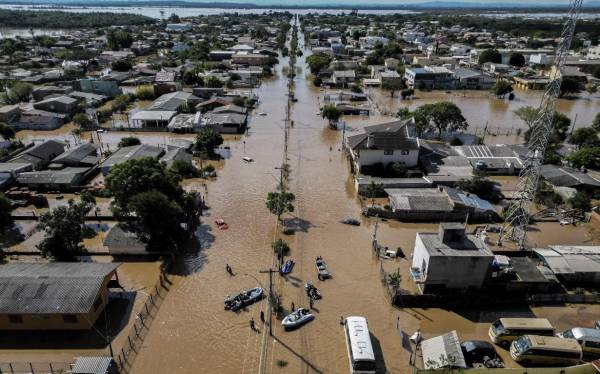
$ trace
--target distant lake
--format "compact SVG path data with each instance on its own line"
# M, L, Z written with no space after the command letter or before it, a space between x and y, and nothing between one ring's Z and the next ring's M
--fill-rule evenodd
M106 12L121 13L128 13L137 14L154 18L161 19L161 9L167 17L171 14L174 13L181 17L190 17L204 15L213 15L226 13L253 14L259 14L271 12L282 12L287 11L298 14L317 13L327 13L332 14L349 13L350 9L291 9L279 8L275 9L263 8L235 8L212 8L164 7L157 6L155 7L148 6L138 7L133 6L129 7L84 7L29 5L0 5L1 9L26 10L51 10L81 13ZM421 12L407 10L359 10L359 13L378 14L417 14Z
M559 12L555 13L547 12L533 13L495 12L489 12L480 14L476 13L468 14L472 16L477 16L477 15L494 18L503 18L518 17L526 19L557 19L562 18L567 16L566 12ZM579 18L582 19L593 19L600 18L600 13L580 13Z

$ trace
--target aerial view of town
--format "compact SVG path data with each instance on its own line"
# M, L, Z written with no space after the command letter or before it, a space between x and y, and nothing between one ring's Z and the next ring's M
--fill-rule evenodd
M453 1L449 0L245 1L4 0L0 2L0 374L213 374L340 373L363 374L599 374L600 366L600 0Z

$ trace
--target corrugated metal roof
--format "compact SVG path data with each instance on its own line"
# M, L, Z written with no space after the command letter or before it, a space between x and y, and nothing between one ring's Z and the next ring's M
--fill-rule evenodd
M113 363L113 359L110 357L78 357L75 359L75 363L72 370L72 374L106 374L111 373L110 368Z
M454 330L445 334L429 339L422 341L421 345L423 361L425 369L439 369L447 367L452 367L467 368L458 337L457 332Z
M23 314L21 313L36 314L67 313L75 314L88 312L92 306L106 277L110 275L121 264L115 263L15 263L0 266L0 313Z

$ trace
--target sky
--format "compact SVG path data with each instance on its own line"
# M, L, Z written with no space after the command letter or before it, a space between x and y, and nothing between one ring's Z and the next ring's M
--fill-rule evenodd
M358 4L362 5L377 4L394 5L413 4L423 3L435 1L452 2L464 2L484 4L513 3L523 4L528 3L539 5L566 5L570 2L567 0L329 0L325 2L314 0L306 0L301 3L315 3L323 5L336 4L354 5ZM297 5L299 4L297 0L186 0L199 3L206 2L223 2L246 3L250 3L262 5L264 4Z

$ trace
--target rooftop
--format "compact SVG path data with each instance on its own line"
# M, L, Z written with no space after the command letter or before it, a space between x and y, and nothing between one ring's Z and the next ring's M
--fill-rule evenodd
M116 263L57 263L11 263L0 266L0 313L21 314L87 313L91 309L96 298L106 277L112 274L120 264Z

